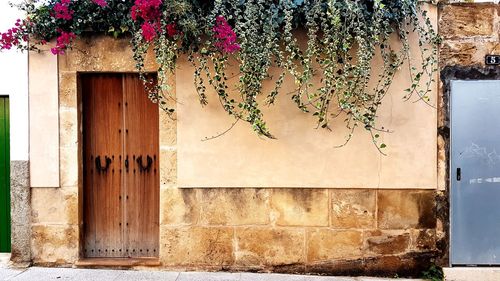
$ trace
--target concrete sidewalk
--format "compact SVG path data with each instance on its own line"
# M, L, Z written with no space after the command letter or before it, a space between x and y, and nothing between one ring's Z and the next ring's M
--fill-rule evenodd
M262 281L373 281L392 280L392 279L361 277L328 277L278 274L235 273L217 273L195 272L182 272L148 271L116 270L89 269L53 268L30 267L26 269L0 268L0 280L25 281L47 281L52 280L59 281L109 281L152 281L156 280L167 281ZM395 280L411 280L409 279L394 279ZM417 279L410 279L414 281Z

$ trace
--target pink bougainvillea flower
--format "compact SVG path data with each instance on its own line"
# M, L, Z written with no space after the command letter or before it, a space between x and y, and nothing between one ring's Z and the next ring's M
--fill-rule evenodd
M149 42L153 40L157 35L160 29L160 25L161 11L160 7L162 3L162 0L135 0L134 5L131 9L131 18L135 21L142 20L144 21L141 26L142 34L144 39Z
M60 35L57 38L55 47L51 49L51 52L55 55L64 54L69 45L73 40L76 36L73 32L66 32L62 31Z
M178 34L177 28L175 23L169 23L171 24L167 24L166 27L167 32L168 36L172 37Z
M131 9L131 18L135 21L142 19L146 21L159 21L161 14L160 7L162 3L162 0L135 0L134 5Z
M74 11L69 8L69 6L71 2L71 0L61 0L61 1L55 4L53 8L53 9L55 13L55 17L58 19L71 20L73 15Z
M218 16L216 19L216 23L213 29L215 41L214 46L220 50L221 52L232 53L239 51L241 48L237 42L237 38L236 34L223 16Z
M27 41L28 37L26 31L27 21L23 21L19 19L17 21L16 19L15 27L9 29L5 32L0 32L0 50L8 50L12 48L13 47L19 46L22 42L23 41Z
M107 0L92 0L93 2L101 7L105 7L108 6Z
M0 34L0 49L4 50L8 50L12 48L13 44L13 39L9 31Z
M11 28L4 33L0 33L0 49L4 50L4 49L8 50L17 44L16 37L15 35L17 31L17 28Z
M145 40L148 42L152 41L156 36L157 34L156 30L153 24L149 23L150 22L146 22L141 26L142 32L142 34Z

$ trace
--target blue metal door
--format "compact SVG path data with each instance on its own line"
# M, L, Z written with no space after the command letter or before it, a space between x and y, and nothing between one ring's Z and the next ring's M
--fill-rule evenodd
M451 265L500 265L500 81L492 80L482 81L451 81L451 88L451 182Z

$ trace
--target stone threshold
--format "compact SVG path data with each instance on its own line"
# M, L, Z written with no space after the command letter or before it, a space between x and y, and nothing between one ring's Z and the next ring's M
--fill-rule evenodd
M145 258L84 258L79 260L74 264L78 268L85 268L106 267L127 267L144 266L151 267L160 266L161 264L158 258L152 257Z
M444 275L446 281L470 281L474 280L487 281L496 281L500 280L500 267L496 266L497 267L453 267L443 268Z

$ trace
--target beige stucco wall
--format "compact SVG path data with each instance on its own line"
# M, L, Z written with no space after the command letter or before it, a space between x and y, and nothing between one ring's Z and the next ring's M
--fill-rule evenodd
M255 134L248 123L239 122L232 130L220 137L208 141L204 140L225 131L234 121L221 107L216 94L212 91L208 92L209 104L203 108L196 102L198 98L192 78L194 70L184 58L179 64L176 75L178 120L177 126L178 182L179 187L305 187L326 188L330 187L347 188L405 188L434 189L437 185L436 155L437 127L436 93L438 85L434 82L430 96L432 107L422 102L415 102L416 98L404 101L405 91L411 84L407 63L398 72L379 112L377 126L392 131L392 133L381 133L380 143L388 145L383 151L388 155L384 157L374 146L369 133L361 128L355 131L353 139L344 147L335 148L344 142L349 132L340 116L330 125L334 132L317 128L317 120L309 114L302 113L287 94L295 89L293 79L288 75L275 105L269 107L264 104L266 94L259 96L264 115L271 132L278 140L263 139ZM416 33L411 34L411 52L415 55L411 62L417 66L421 63ZM238 67L234 66L228 75L230 88L235 89L238 81ZM380 69L376 66L384 64L378 55L373 62L373 79L377 80ZM429 16L435 24L437 20L437 8L429 5ZM274 85L270 80L264 87L264 93L271 91ZM281 73L275 67L271 72L271 76L276 77ZM322 79L318 74L315 81ZM433 79L437 80L437 72Z
M40 52L30 52L29 61L29 126L30 178L30 185L33 187L57 187L60 185L59 162L59 139L54 137L59 135L59 100L57 88L58 86L58 78L55 74L58 70L58 64L57 57L51 54L49 45L40 47ZM54 73L54 75L46 75L49 73Z

